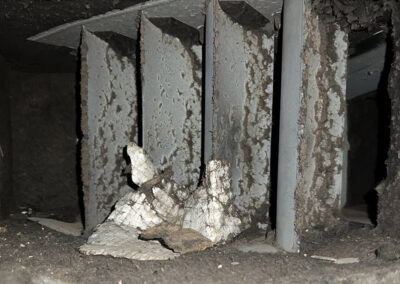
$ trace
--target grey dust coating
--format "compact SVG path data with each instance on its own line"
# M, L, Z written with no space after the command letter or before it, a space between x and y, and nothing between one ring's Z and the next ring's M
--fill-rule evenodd
M297 251L302 233L307 229L318 226L332 229L337 223L337 213L343 204L344 181L345 131L345 97L347 66L347 51L348 45L347 36L337 25L325 24L310 8L307 1L289 1L285 7L283 38L282 87L281 114L278 176L277 227L277 242L287 251Z
M267 25L269 21L260 13L244 2L222 2L215 4L214 11L215 22L213 31L214 41L214 77L212 145L213 159L222 159L230 162L232 173L231 185L234 196L234 202L239 212L243 224L247 227L254 221L261 221L265 222L269 206L270 166L270 153L272 118L274 37L272 33L267 32Z
M199 180L201 161L202 89L202 48L199 42L199 34L197 30L172 18L156 18L148 19L142 16L141 31L141 55L143 102L143 148L157 168L161 170L172 170L172 180L179 184L188 186L193 190L197 187Z
M299 181L296 191L297 215L296 228L299 233L309 228L320 226L324 228L331 229L337 225L339 209L344 205L342 201L343 182L344 154L346 146L345 138L347 57L348 45L347 34L336 24L326 24L312 12L311 8L307 6L306 13L306 19L305 48L302 55L305 67L303 71L303 93L299 121L300 125L299 164Z
M83 133L82 146L82 175L85 211L85 222L86 230L89 231L104 220L109 214L116 201L129 191L126 177L121 175L124 166L123 149L130 141L137 141L137 96L135 74L135 61L134 52L135 42L129 39L115 35L101 34L107 41L83 28L82 34L81 57L82 62L81 77L81 98L82 110L81 125Z

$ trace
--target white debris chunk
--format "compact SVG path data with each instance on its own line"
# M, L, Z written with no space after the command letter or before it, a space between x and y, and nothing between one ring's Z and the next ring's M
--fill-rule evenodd
M109 221L113 221L117 224L131 227L140 230L145 230L154 226L161 224L163 220L157 216L157 212L153 209L151 205L147 199L145 194L140 192L131 192L126 195L116 203L115 209L108 218Z
M130 158L131 162L131 167L132 181L140 186L146 182L152 179L157 173L157 171L152 163L142 148L141 148L131 141L127 146L127 152Z
M87 244L80 247L80 252L85 254L100 255L109 255L115 257L123 257L131 259L144 260L163 260L172 259L180 255L165 248L157 241L144 241L138 239L139 233L138 231L131 227L117 225L111 222L105 222L97 227L96 231L89 237Z
M177 224L181 220L184 213L183 201L180 197L185 196L184 190L179 188L175 183L166 182L163 178L160 182L152 187L144 189L140 188L138 192L132 192L123 197L116 205L114 210L109 217L108 220L120 225L129 226L141 231L143 231L161 224L161 223L166 222L173 224ZM180 192L179 195L175 193Z
M132 161L132 179L142 185L138 191L128 193L115 204L115 210L111 213L106 222L98 227L96 231L88 240L88 244L81 247L82 252L88 254L101 254L138 259L168 259L179 254L167 254L159 247L160 243L150 243L138 239L139 234L153 232L152 228L172 228L176 231L187 232L190 228L206 238L200 246L196 246L200 250L219 242L225 241L239 234L243 228L242 223L237 214L234 202L234 196L231 190L230 165L227 161L212 160L207 164L205 177L202 185L195 192L190 192L189 188L178 185L162 175L156 176L156 171L141 149L131 142L127 149ZM180 245L179 241L171 239L171 233L167 229L168 233L165 237L171 243ZM207 243L207 238L210 242L206 247L203 243ZM199 240L195 233L190 236L196 236L197 241ZM191 251L185 248L182 252ZM136 171L135 167L142 167Z
M214 243L227 240L241 232L241 222L236 213L233 203L233 197L230 184L230 168L228 162L213 160L207 164L205 181L202 186L191 195L185 205L186 210L183 222L183 228L190 228L199 232Z
M234 197L231 191L230 180L230 168L227 162L213 160L208 163L206 171L206 176L202 186L189 195L189 190L181 187L172 182L167 181L163 179L158 183L147 188L147 184L136 192L129 193L116 204L115 209L107 219L120 225L129 226L141 231L157 226L165 222L172 225L177 225L195 230L215 243L227 240L241 232L241 222L234 209L233 201Z
M257 228L261 230L267 230L269 225L264 223L258 222L257 224Z

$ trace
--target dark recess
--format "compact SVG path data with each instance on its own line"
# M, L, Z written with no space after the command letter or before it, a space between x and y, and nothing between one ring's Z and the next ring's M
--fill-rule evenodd
M76 66L75 77L75 99L77 103L75 105L76 120L75 125L77 141L76 150L76 168L77 184L78 188L77 189L78 203L80 214L80 219L84 227L85 225L85 219L84 196L83 191L82 170L81 160L82 158L81 151L83 134L81 126L81 119L82 115L80 101L81 103L81 51L79 47L77 54L76 62L77 62Z
M202 45L202 56L203 60L202 67L202 82L201 105L202 103L201 110L201 117L203 118L205 117L206 101L206 92L205 94L206 86L206 75L205 77L206 72L205 63L204 63L206 59L206 50L205 46L206 42L206 34L205 36L206 31L205 27L206 23L204 23L204 27L199 31L199 39ZM205 119L202 119L201 122L202 123L201 128L201 163L198 186L202 185L203 178L205 177L206 167L206 163L209 161L205 161Z
M272 122L271 145L271 163L270 167L271 171L270 174L271 179L270 186L270 197L269 220L271 224L271 228L274 230L276 227L277 194L278 168L279 140L280 109L281 105L281 82L282 48L282 34L283 28L281 27L278 31L275 40L274 70L273 106L272 109ZM282 21L283 14L281 14L281 23Z
M374 92L369 93L352 99L347 101L348 119L348 139L350 146L350 150L348 156L347 207L352 207L358 210L366 210L368 217L375 226L377 224L378 204L378 196L375 187L387 177L386 163L390 142L390 124L391 106L387 88L390 68L393 56L390 38L383 37L387 42L387 46L384 70L382 71L378 89ZM354 51L355 55L376 47L376 38L372 37L372 40L368 39L355 46Z

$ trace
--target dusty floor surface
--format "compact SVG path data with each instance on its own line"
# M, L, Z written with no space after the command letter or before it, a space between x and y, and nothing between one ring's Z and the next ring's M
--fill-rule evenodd
M0 228L6 227L6 232L0 233L0 283L35 283L245 283L297 282L336 283L395 283L400 281L400 261L389 261L376 258L375 249L382 243L389 241L375 235L370 228L357 226L348 229L338 234L313 235L310 242L305 243L304 250L301 254L288 254L284 253L272 254L244 253L237 250L238 246L251 240L252 236L242 237L230 244L196 253L191 253L169 261L134 261L101 256L86 256L79 253L78 248L86 240L82 237L69 237L42 227L21 217L0 222ZM362 262L354 264L339 265L311 258L315 254L324 256L343 257L359 257Z

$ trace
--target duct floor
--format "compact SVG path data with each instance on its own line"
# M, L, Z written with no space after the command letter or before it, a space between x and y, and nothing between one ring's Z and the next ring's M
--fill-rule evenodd
M273 282L296 283L312 282L317 283L374 283L378 282L395 283L400 277L400 261L392 261L376 258L375 249L381 244L390 240L379 236L369 227L356 225L343 228L334 234L327 233L309 235L300 254L287 254L283 253L271 254L245 253L237 250L238 244L244 244L255 237L249 234L230 244L196 253L191 253L169 261L134 261L101 256L83 256L78 251L78 247L84 243L85 237L72 237L63 235L26 220L23 216L15 216L11 219L0 222L0 228L7 228L6 232L0 232L0 283L31 283L25 281L32 279L38 281L32 283L245 283L269 283ZM311 255L338 257L343 256L360 258L360 263L339 265L325 261L311 258Z

